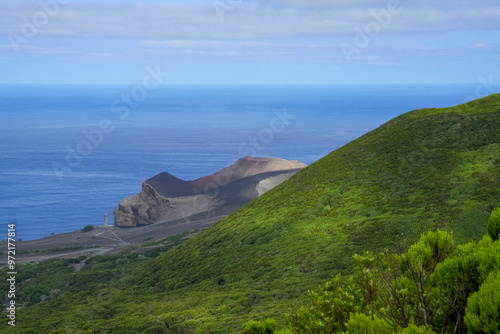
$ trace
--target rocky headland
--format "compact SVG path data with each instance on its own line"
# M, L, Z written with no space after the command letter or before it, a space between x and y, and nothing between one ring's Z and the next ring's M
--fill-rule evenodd
M234 164L215 173L192 181L184 181L168 173L161 173L143 182L142 189L140 193L124 199L114 211L115 220L114 224L118 227L132 227L163 223L180 219L191 220L224 216L229 214L292 176L307 165L294 160L290 161L278 158L257 158L248 156L240 159Z

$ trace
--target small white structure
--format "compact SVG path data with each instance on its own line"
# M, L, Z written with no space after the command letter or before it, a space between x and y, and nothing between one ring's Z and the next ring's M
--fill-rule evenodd
M106 213L105 212L104 219L104 227L108 227L108 217Z

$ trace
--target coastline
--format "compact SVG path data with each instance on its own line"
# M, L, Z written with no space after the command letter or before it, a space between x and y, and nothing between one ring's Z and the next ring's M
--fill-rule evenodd
M96 226L93 230L86 232L79 230L71 232L56 234L39 239L24 241L16 241L17 252L16 257L16 262L21 263L37 261L43 261L56 258L65 258L83 255L94 255L111 254L118 251L122 248L131 245L137 245L149 241L154 241L185 232L196 230L201 230L207 228L227 216L226 215L214 217L195 219L181 219L158 224L127 228L112 225L106 226ZM0 255L0 264L7 264L7 251ZM7 249L7 240L0 240L0 249Z

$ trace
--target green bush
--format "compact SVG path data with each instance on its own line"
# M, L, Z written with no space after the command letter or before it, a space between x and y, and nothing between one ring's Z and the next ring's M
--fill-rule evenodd
M243 330L238 333L240 334L264 334L265 332L265 325L263 322L257 321L250 321L244 324Z
M435 317L441 313L442 308L442 304L438 302L439 298L439 290L436 290L438 280L434 274L436 267L446 259L452 257L454 249L454 242L450 234L443 231L438 230L423 234L418 242L412 245L406 253L400 256L400 260L401 279L396 281L402 283L398 287L409 294L405 299L410 304L404 307L399 307L399 313L405 314L404 310L409 306L416 305L410 309L419 310L409 315L411 317L403 317L399 323L402 327L406 327L410 318L416 325L423 325L427 328L433 324ZM404 294L397 293L394 295L403 298Z
M464 319L467 300L471 294L481 289L492 271L496 271L500 263L500 242L493 242L488 235L477 244L471 243L455 248L451 234L439 230L426 233L404 253L395 255L368 252L354 256L357 263L357 273L349 279L341 279L339 275L315 292L308 292L313 304L309 307L303 307L294 313L286 315L290 332L295 333L390 333L399 329L398 333L414 334L439 332L446 333L466 333ZM493 315L500 313L500 297L492 294L489 303L477 304L488 308L481 314L488 326L500 324ZM496 279L496 289L500 292L500 279ZM484 334L494 331L479 331Z
M276 326L276 321L273 319L269 319L269 318L264 321L265 322L259 321L255 321L253 320L248 322L244 324L243 328L244 329L238 333L241 334L273 334Z
M274 333L274 331L277 325L276 320L267 318L264 322L266 330L266 333Z
M441 310L440 314L435 317L434 330L442 329L444 333L466 333L466 326L463 319L465 315L465 309L467 304L467 300L472 293L477 292L490 273L498 267L500 263L500 246L499 242L493 243L489 235L487 235L478 243L469 243L464 245L460 245L455 249L453 258L447 259L436 268L435 277L437 281L439 294L433 299L442 304Z
M425 234L423 234L418 242L410 247L407 253L401 256L401 270L403 275L407 276L413 280L416 280L415 275L419 278L429 276L429 273L433 271L437 265L439 263L452 255L454 247L454 242L450 234L444 231L437 230L439 231L430 231Z
M489 218L487 227L488 233L493 240L495 241L499 239L500 233L500 207L497 207L492 213Z
M471 295L468 300L464 320L469 332L473 334L478 333L500 333L500 271L498 270L491 273L479 289L479 291Z
M45 298L49 296L50 292L50 289L45 286L35 285L36 286L31 286L23 290L21 294L20 295L20 300L21 300L30 304L34 304L39 303Z
M90 224L88 225L87 225L80 231L83 232L88 232L94 230L94 226Z
M370 334L374 333L381 334L391 334L392 330L391 326L386 322L374 316L373 319L366 315L362 314L354 314L347 323L346 327L349 334Z
M362 311L364 300L362 293L355 284L353 277L343 281L339 275L325 284L324 288L320 286L317 291L309 291L309 296L313 304L308 308L302 307L295 313L290 313L285 315L288 321L290 330L294 333L304 333L327 334L345 331L346 324L351 314Z
M435 332L422 326L418 327L415 325L411 324L406 328L401 329L396 333L401 334L434 334Z

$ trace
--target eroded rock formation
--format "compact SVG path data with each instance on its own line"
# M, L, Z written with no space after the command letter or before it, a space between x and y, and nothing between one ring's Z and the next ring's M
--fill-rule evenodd
M131 227L166 222L178 219L203 216L208 218L227 215L273 187L288 179L306 165L297 161L292 161L276 158L264 158L244 157L231 166L227 167L216 173L193 181L184 181L168 173L161 173L143 182L142 191L138 194L124 199L114 211L116 226Z

